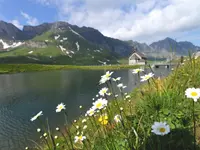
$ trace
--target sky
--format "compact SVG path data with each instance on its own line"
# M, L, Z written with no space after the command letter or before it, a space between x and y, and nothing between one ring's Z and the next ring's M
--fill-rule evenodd
M200 0L0 0L0 20L12 23L19 28L22 29L24 25L32 25L34 26L46 22L65 21L75 25L92 27L98 30L106 36L117 38L123 40L130 40L149 43L169 37L170 37L178 41L189 41L200 47Z

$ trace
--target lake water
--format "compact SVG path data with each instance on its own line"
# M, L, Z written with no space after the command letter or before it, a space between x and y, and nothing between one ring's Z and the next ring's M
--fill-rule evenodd
M66 104L66 106L70 119L77 119L81 113L79 107L81 104L83 107L83 111L89 108L92 104L92 100L96 95L101 88L98 83L101 75L102 75L106 72L104 71L78 70L71 70L69 71L54 71L44 72L26 73L12 74L0 75L0 150L22 150L30 143L29 139L35 139L39 138L36 132L37 126L36 122L31 122L30 118L40 111L42 110L44 115L42 118L48 117L51 126L54 128L57 126L61 126L64 122L63 115L55 113L55 109L57 105L62 102ZM135 78L131 72L131 70L120 70L118 71L114 71L113 77L122 77L122 83L127 86L126 92L130 92L135 86ZM154 69L156 76L165 76L169 74L171 69L161 68L155 70Z

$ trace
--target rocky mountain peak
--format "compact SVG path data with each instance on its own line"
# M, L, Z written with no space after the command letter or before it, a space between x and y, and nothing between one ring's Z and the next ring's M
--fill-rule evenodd
M11 40L15 39L20 38L21 35L22 37L22 31L15 26L11 23L3 22L5 21L0 21L0 38L5 38L3 39Z

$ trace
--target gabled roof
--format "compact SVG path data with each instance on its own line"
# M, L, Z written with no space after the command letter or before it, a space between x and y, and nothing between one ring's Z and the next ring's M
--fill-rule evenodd
M143 59L147 59L147 57L142 53L136 50L134 50L133 53L129 58L130 58L135 54L141 58Z
M138 51L134 52L136 53L143 58L147 59L146 58L146 56L144 55L145 54Z

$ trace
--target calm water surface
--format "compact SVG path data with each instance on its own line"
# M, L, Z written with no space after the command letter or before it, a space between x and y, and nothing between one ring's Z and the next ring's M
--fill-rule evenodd
M29 139L35 139L39 138L36 132L37 124L30 121L30 118L40 111L42 110L44 114L43 119L48 117L50 123L53 128L57 126L61 126L64 122L63 115L55 113L55 109L57 105L62 102L66 104L67 109L70 119L77 119L81 113L79 107L81 105L83 105L84 109L88 109L92 103L92 99L98 92L101 87L98 84L101 75L105 73L104 71L90 71L92 70L85 71L72 70L68 71L57 71L45 72L25 73L5 75L0 75L0 150L21 150L30 143ZM120 70L118 71L114 71L113 77L122 77L122 83L127 86L126 92L130 92L135 86L135 78L131 72L131 70ZM164 76L168 75L171 69L159 68L161 69L154 69L156 76Z

